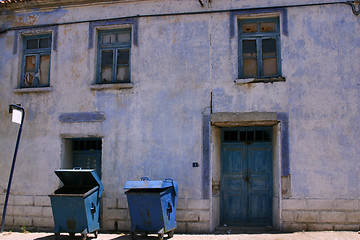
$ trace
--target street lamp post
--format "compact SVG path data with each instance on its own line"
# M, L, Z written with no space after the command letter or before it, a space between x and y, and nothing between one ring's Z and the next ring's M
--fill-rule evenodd
M0 232L3 232L4 228L6 211L8 201L10 192L11 183L13 175L18 148L21 134L25 111L21 106L13 104L12 103L9 107L9 113L12 113L12 121L15 123L20 124L20 126L18 132L17 140L13 157L13 160L10 173L9 179L6 196L4 204L3 214L2 217L1 230Z

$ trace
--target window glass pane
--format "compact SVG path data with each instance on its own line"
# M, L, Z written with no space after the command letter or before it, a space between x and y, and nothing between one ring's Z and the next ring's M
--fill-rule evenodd
M129 62L129 50L127 49L123 50L118 50L117 60L117 64L119 65L123 64L127 64L128 66Z
M105 66L107 67L102 67L101 72L101 81L104 82L111 82L112 78L111 80L112 76L112 67L110 66Z
M266 141L270 141L271 139L270 134L270 130L264 130L264 140Z
M263 39L262 42L262 47L263 57L270 56L276 56L276 39Z
M87 150L95 150L96 148L96 140L91 140L87 142Z
M73 142L73 151L75 151L79 150L79 141L75 140Z
M247 134L247 140L249 141L253 141L254 139L254 131L248 131Z
M130 33L128 32L121 32L123 33L118 33L117 36L117 42L120 43L126 43L130 42Z
M244 57L256 57L257 55L257 53L256 40L243 40L242 43L242 52Z
M263 75L266 76L277 75L277 63L276 50L277 52L276 45L276 39L263 39L262 41L263 63L263 67L262 65L263 71Z
M101 150L101 140L90 140L86 141L86 150L92 151Z
M36 73L35 74L36 68L36 56L34 55L30 56L26 56L25 60L25 64L24 81L24 85L26 86L30 86L34 85Z
M258 24L256 23L245 23L243 24L242 25L242 32L244 33L248 33L257 32L258 30Z
M276 57L274 58L264 58L263 61L263 74L264 76L277 75L277 59Z
M258 141L262 141L263 139L263 131L259 130L256 130L255 133L255 140Z
M24 76L24 85L27 86L32 86L34 84L34 80L35 74L34 72L26 72Z
M263 32L275 32L276 30L276 23L274 22L262 22L264 23L260 23L260 31Z
M30 56L26 56L25 65L25 71L28 72L35 72L36 58L36 56L34 55Z
M129 79L129 67L127 66L118 66L117 68L116 81L128 81Z
M79 149L77 150L85 150L85 141L79 141Z
M116 35L114 34L103 34L102 37L102 43L105 44L110 44L114 43L116 39Z
M246 141L246 131L240 131L240 141Z
M50 38L42 38L41 40L40 38L40 42L39 45L40 43L40 48L49 48L51 44L49 43L51 43Z
M238 131L224 131L224 142L237 142L238 140Z
M26 49L37 49L38 47L38 39L30 39L26 41L27 43Z
M111 50L105 50L101 51L101 65L104 66L112 66L113 64L113 51Z
M246 77L255 77L257 74L257 60L255 59L244 59L243 62L243 75Z
M113 57L113 51L111 50L105 50L101 52L101 81L104 82L112 81L112 75Z
M47 85L49 83L49 79L50 63L50 55L41 55L40 58L40 75L39 84L42 85Z

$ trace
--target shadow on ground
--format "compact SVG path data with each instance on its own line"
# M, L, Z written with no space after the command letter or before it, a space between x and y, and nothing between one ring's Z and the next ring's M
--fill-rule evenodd
M82 239L81 235L76 235L72 237L68 236L70 235L64 233L59 236L58 236L57 240L82 240ZM108 240L132 240L131 235L129 234L124 235L114 236L110 238L105 238ZM158 239L157 235L150 235L146 236L136 235L136 240L156 240ZM48 236L36 238L33 240L55 240L55 235L50 233ZM87 238L89 240L96 240L96 238L91 234L89 234ZM101 240L101 232L98 237L99 240ZM164 240L169 238L164 236Z

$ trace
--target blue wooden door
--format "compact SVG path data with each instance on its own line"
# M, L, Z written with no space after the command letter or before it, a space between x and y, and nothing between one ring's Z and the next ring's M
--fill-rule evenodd
M101 153L97 152L78 152L73 154L73 166L74 168L79 167L82 169L94 169L99 177L101 178Z
M268 226L272 225L272 166L272 151L271 128L248 128L222 129L222 158L221 197L221 223L229 225L245 225Z
M99 177L101 178L101 162L102 148L102 144L101 139L73 139L73 167L79 167L83 169L95 169Z

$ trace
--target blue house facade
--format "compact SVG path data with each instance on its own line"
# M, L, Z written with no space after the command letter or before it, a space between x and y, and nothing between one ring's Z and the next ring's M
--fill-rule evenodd
M114 1L74 0L0 1L0 122L0 206L3 206L17 130L8 112L9 104L20 104L26 112L5 225L9 230L24 226L40 229L53 229L53 222L49 196L60 184L54 173L55 169L79 167L95 169L103 182L105 190L102 197L101 222L103 230L130 230L130 218L123 188L127 180L138 180L145 175L155 181L171 177L178 182L177 232L206 233L224 229L256 227L266 230L294 231L307 230L359 230L360 210L359 118L360 86L360 51L359 2L325 1L304 1L202 0L122 0Z

